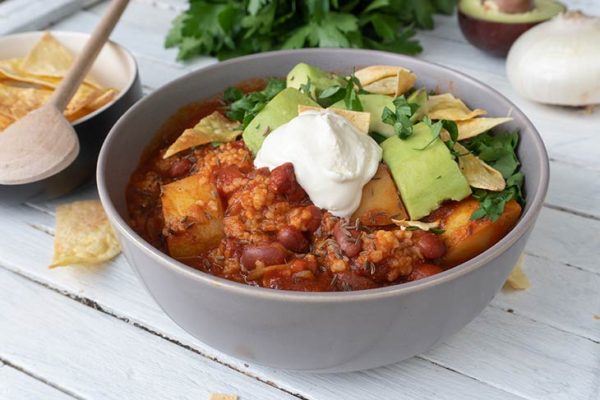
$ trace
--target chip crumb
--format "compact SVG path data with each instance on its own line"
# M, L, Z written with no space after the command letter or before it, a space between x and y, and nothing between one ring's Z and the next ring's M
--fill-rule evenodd
M49 268L77 264L97 264L111 259L120 253L120 246L110 225L101 204L98 200L87 200L58 205L56 212L56 229L54 245L54 256Z
M515 266L506 281L504 285L503 289L508 290L523 290L527 289L531 286L529 280L525 274L522 268L524 257L525 256L521 255Z
M208 400L237 400L240 398L236 395L228 394L215 393L211 393Z
M600 320L600 315L596 314L594 314L593 317L594 320Z

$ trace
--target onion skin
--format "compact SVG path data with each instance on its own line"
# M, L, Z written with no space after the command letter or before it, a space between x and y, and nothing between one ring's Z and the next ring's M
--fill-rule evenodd
M570 12L562 14L551 20L538 25L521 35L511 48L507 60L507 76L514 89L525 98L547 104L569 106L584 106L600 104L600 18L586 16L579 12Z

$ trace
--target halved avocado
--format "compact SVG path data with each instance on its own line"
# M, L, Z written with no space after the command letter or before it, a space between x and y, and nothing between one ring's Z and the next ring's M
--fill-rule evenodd
M565 6L556 0L460 0L458 4L458 21L464 36L474 46L491 54L502 57L506 56L514 41L523 33L532 27L551 18L566 10Z

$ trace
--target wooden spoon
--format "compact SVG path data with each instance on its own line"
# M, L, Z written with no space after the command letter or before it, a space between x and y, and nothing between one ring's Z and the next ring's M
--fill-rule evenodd
M129 0L114 0L62 81L46 104L17 121L0 133L0 184L13 185L34 182L58 173L72 163L79 153L79 143L78 138L70 122L65 119L63 111L87 74L127 5Z

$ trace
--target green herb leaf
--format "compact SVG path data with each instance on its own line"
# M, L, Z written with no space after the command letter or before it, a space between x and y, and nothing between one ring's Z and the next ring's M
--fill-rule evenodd
M383 122L394 127L394 130L401 139L406 139L412 135L412 127L413 123L411 120L411 116L415 113L418 108L418 105L413 103L409 103L404 96L399 96L393 100L395 110L393 111L386 107L384 107L381 118Z
M229 119L241 121L243 130L250 122L262 109L269 101L285 88L285 81L277 79L270 79L267 83L264 89L260 91L243 94L240 89L234 88L230 88L225 91L224 96L225 101L230 103L225 114Z
M472 214L471 219L489 218L490 220L495 221L501 216L504 210L506 203L514 199L524 206L525 202L522 190L524 181L524 175L518 171L520 165L516 153L519 138L518 131L507 133L494 135L490 133L484 133L461 143L463 143L467 149L491 166L499 170L503 175L506 181L506 188L500 192L494 192L478 189L474 190L473 196L480 201L480 207Z
M433 26L433 13L452 14L456 0L293 0L289 1L273 0L189 0L189 8L173 20L172 26L165 40L165 47L178 47L178 60L184 60L200 55L216 56L221 59L264 51L286 48L319 47L343 47L358 48L362 47L408 54L415 54L423 50L415 38L414 26L431 30Z

